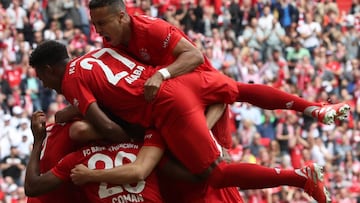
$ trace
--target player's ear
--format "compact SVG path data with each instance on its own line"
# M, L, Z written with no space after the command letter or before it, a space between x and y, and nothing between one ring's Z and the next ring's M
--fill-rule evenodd
M58 67L57 69L56 65L50 65L46 64L44 69L45 73L51 74L52 75L57 74Z
M44 73L51 71L53 69L51 65L46 64L43 68L43 72L46 72Z

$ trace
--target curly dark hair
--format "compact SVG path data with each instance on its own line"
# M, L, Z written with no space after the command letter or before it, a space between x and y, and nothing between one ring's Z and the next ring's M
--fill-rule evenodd
M108 7L112 9L114 11L124 11L126 7L125 8L125 4L123 0L91 0L88 6L90 10L93 9L104 7Z
M29 63L32 67L37 69L43 67L47 65L54 65L64 61L64 60L69 58L69 57L66 46L63 44L57 41L53 40L48 40L50 41L45 41L38 45L30 55L29 59Z

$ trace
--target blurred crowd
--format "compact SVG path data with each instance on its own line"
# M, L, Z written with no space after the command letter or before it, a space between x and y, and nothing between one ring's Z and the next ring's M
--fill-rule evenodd
M333 125L323 125L309 117L290 111L275 111L263 110L246 103L235 103L231 105L231 114L233 121L233 146L229 152L233 161L256 163L269 167L292 168L300 168L310 162L315 162L325 167L325 182L335 203L351 203L360 202L360 71L359 67L360 45L360 4L357 0L349 1L348 9L340 9L337 2L329 0L163 0L125 0L128 12L132 14L141 14L162 18L183 30L187 35L211 61L216 69L238 81L249 83L265 84L302 97L311 101L327 103L347 102L353 110L347 120ZM67 105L62 95L57 95L54 91L44 88L28 64L28 56L35 47L44 40L58 40L68 45L69 53L75 57L102 46L102 40L96 33L89 20L87 0L1 0L0 9L0 167L2 175L0 179L0 202L26 202L23 186L23 177L33 140L30 128L30 115L37 110L45 110L49 124L54 121L54 113ZM261 202L278 203L292 202L296 203L311 202L310 198L299 189L284 186L270 189L240 191L245 201L250 203Z

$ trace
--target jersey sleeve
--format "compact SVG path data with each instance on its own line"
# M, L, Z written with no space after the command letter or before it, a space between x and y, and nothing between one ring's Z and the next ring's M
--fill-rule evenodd
M159 132L155 130L147 130L144 138L144 142L143 146L154 146L163 149L165 149L165 144Z
M180 40L183 36L181 33L183 31L179 31L176 27L171 25L172 24L167 23L162 20L158 19L152 26L152 27L157 29L148 29L148 38L152 40L147 41L150 43L150 47L156 50L159 55L167 55L172 52L175 47Z
M75 166L78 162L78 158L77 156L78 152L74 152L67 155L61 160L59 162L55 167L51 169L51 172L56 176L62 180L65 181L71 181L70 176L71 171Z
M91 103L96 102L95 96L93 94L90 87L89 87L84 79L80 77L73 77L75 78L70 78L63 82L63 93L68 102L70 102L74 107L75 105L84 116L88 108Z

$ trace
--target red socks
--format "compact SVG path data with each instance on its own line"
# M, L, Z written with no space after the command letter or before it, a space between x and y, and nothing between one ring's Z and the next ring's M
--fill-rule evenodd
M239 93L238 101L243 102L247 102L264 109L274 110L275 109L290 109L294 110L298 112L304 112L305 108L312 106L320 106L320 104L314 102L310 102L296 95L291 94L269 86L257 84L238 83Z
M231 163L221 162L213 171L208 179L208 183L214 187L217 188L229 187L230 186L240 187L240 189L258 189L274 187L285 185L298 187L303 188L307 179L297 174L296 174L294 170L284 170L272 168L265 167L257 164L241 163Z

